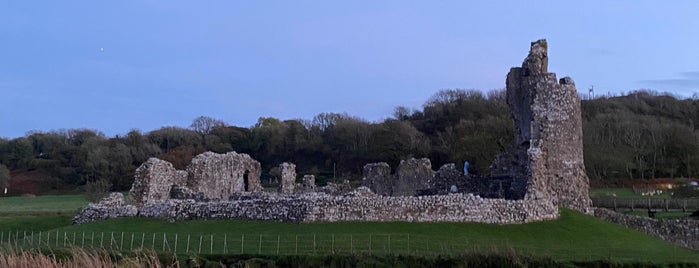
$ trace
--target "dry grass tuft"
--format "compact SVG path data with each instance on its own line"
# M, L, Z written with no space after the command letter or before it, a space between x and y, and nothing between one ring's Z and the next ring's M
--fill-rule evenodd
M128 268L133 267L153 267L157 268L164 267L180 267L176 261L170 266L164 266L154 252L137 252L130 256L121 256L117 262L105 251L90 251L79 248L72 249L68 258L62 259L58 258L53 254L46 255L36 251L17 251L10 249L0 250L0 267L15 268L32 268L36 267L53 268L91 268L124 267Z

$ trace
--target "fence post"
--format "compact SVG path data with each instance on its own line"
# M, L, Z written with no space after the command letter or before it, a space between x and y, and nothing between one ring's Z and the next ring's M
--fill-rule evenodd
M130 243L130 251L133 250L134 235L133 231L132 233Z
M91 232L91 242L90 247L93 248L94 248L94 232Z
M262 234L260 234L259 239L258 250L258 254L261 254L262 238Z
M58 248L58 246L59 232L57 229L56 234L55 244L56 248Z
M123 244L124 236L124 232L121 232L120 242L119 249L119 250L123 250Z
M114 236L113 237L113 232L111 232L110 235L110 250L114 248L113 247L115 243Z
M409 255L410 253L410 235L408 232L407 239L407 249Z
M83 230L82 234L81 243L81 247L85 248L84 247L85 233Z
M390 256L391 253L391 236L392 235L388 234L388 252Z
M166 252L166 249L165 249L167 241L166 234L164 231L163 236L162 251L165 252Z
M214 236L212 235L210 235L210 254L213 254L213 246Z
M353 249L353 236L354 235L350 234L350 252L352 256L354 254Z
M142 237L140 249L143 250L144 248L145 237L145 233L142 233Z
M189 233L187 237L187 241L186 252L184 252L188 254L189 253L190 241L190 235Z
M175 242L174 246L173 253L174 254L176 255L177 251L178 239L178 235L179 234L175 233Z
M331 251L333 255L335 253L334 248L334 234L333 232L331 239L332 239L331 242Z
M295 237L295 255L298 255L298 233Z
M280 247L280 236L278 233L277 246L276 254L279 255Z
M631 204L631 210L633 213L634 209L634 200L635 200L633 197L631 200L630 198Z
M615 196L613 199L614 209L614 211L617 211L617 200Z
M373 254L372 253L372 234L370 234L369 237L369 255Z
M244 254L244 234L241 234L241 254Z
M227 233L224 233L224 247L223 251L224 255L227 254Z
M151 249L154 250L155 246L155 244L156 234L154 233L153 232L152 241Z
M314 232L313 239L313 254L316 255L316 235Z
M100 248L103 248L103 244L104 232L101 232L100 239Z
M200 235L199 246L198 253L201 254L201 250L203 235Z
M22 245L25 246L26 244L26 231L23 231L23 237L22 242L23 240Z

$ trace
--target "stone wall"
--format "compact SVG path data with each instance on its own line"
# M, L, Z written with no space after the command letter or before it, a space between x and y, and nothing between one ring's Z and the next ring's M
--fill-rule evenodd
M506 85L507 102L514 122L515 138L514 147L508 151L507 156L500 156L494 165L494 174L502 174L516 178L512 181L520 181L519 177L523 177L526 182L524 198L529 199L550 199L557 205L571 208L585 212L590 212L591 202L589 195L589 181L584 168L580 101L573 80L568 76L556 81L556 74L548 72L548 56L546 39L532 42L529 54L524 61L521 67L512 68L507 76Z
M419 190L421 190L433 188L433 181L435 173L431 167L431 161L427 158L415 159L414 157L406 160L401 160L395 174L396 178L392 193L393 196L412 196L417 195Z
M405 160L401 160L395 174L391 175L391 167L385 162L366 164L363 169L363 178L362 185L381 195L392 196L414 196L425 190L431 190L434 186L435 171L431 170L431 163L429 159L425 158L419 159L412 158Z
M361 188L345 196L335 196L319 193L299 195L279 195L267 193L246 193L234 194L229 201L209 202L196 202L192 200L170 200L166 202L147 206L140 211L141 216L173 220L202 219L227 219L270 220L298 222L370 221L375 222L396 221L419 222L472 222L510 224L554 219L558 217L558 208L547 200L521 200L485 199L469 194L456 194L440 196L405 196L389 197L379 196Z
M186 186L194 191L203 193L205 197L213 199L227 199L233 192L261 191L262 187L260 182L261 166L259 162L253 159L248 154L239 154L235 152L231 152L224 154L218 154L211 152L205 152L195 157L187 168L187 181Z
M315 176L313 175L304 175L302 183L303 188L303 192L313 192L317 191L316 183L315 182Z
M375 163L366 164L363 168L363 174L362 185L369 188L376 193L380 195L385 195L390 196L393 192L393 186L395 183L394 178L391 174L391 168L387 163L383 162Z
M184 171L179 171L174 168L172 164L166 161L155 158L150 158L138 168L135 170L134 181L128 195L126 202L134 205L138 207L148 204L161 202L169 199L169 194L170 190L173 185L184 185L188 174Z
M686 219L664 220L624 214L615 212L611 210L603 208L594 208L594 216L610 222L622 225L626 227L640 231L652 236L665 240L676 245L692 249L699 250L699 221L696 220Z
M180 195L194 193L201 195L200 199L227 199L233 192L254 192L263 190L260 182L261 164L246 154L239 154L235 152L231 152L224 154L218 154L210 152L206 152L195 157L185 171L176 170L171 163L155 158L151 158L140 166L135 172L134 181L126 202L139 207L149 204L159 203L169 199L173 188L179 189L173 194Z
M296 173L295 168L296 168L295 164L285 162L279 165L279 167L281 180L279 185L278 192L288 194L294 193L295 189L296 182Z
M110 195L100 200L97 204L91 203L76 216L73 220L73 224L80 224L100 220L122 217L132 217L137 215L138 209L133 205L128 205L126 204L122 193L110 193Z

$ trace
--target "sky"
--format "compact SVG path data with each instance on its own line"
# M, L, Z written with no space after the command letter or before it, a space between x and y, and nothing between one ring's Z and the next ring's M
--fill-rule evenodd
M430 96L443 89L476 89L486 91L503 88L508 68L521 65L532 41L546 37L549 45L549 72L573 78L579 91L586 93L593 84L596 94L617 94L639 89L649 89L689 98L699 89L699 1L652 1L630 0L606 1L393 1L360 0L346 1L191 1L169 0L67 1L3 1L0 5L0 137L13 138L23 136L28 132L80 128L99 130L109 136L124 134L135 128L145 133L165 126L188 127L197 116L209 116L236 126L251 127L261 117L310 120L319 113L345 113L375 122L390 118L396 106L420 109Z

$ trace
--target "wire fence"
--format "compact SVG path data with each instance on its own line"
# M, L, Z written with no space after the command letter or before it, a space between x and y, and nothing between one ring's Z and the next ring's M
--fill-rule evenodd
M656 198L627 198L605 197L591 197L594 206L599 207L610 208L616 210L620 209L627 210L637 210L641 209L650 210L679 211L685 212L699 210L699 199L678 199Z
M178 254L246 254L273 255L460 255L474 253L520 254L550 257L561 260L587 260L610 259L636 261L646 260L643 255L631 249L612 246L582 249L571 247L562 248L537 244L513 244L507 239L461 240L421 235L405 234L236 234L229 233L219 234L142 233L138 232L78 232L56 231L41 232L21 231L2 231L0 235L0 244L5 244L17 249L70 249L76 247L91 249L102 249L120 252L129 252L139 250L152 250L158 252ZM687 257L686 253L670 252L670 260L697 262L697 258Z

